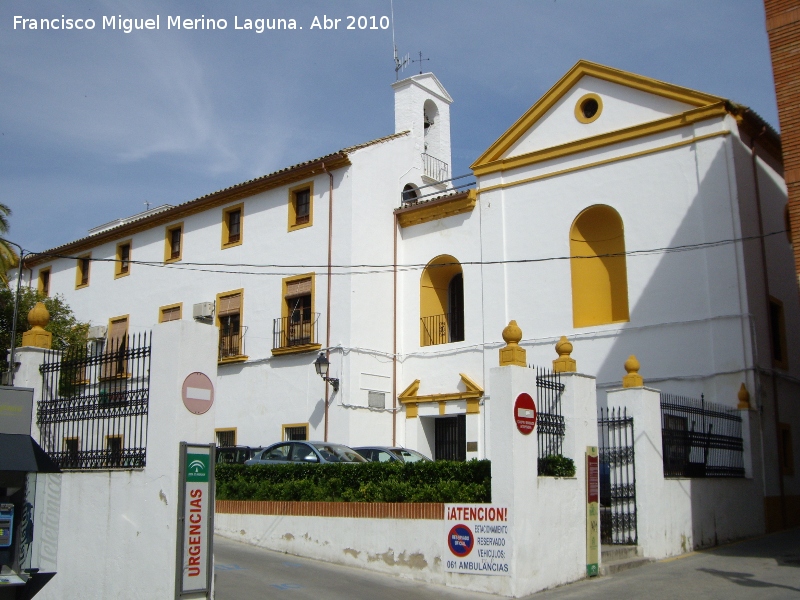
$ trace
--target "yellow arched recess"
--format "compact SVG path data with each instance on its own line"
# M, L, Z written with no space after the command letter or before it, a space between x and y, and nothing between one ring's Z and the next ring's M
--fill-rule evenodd
M457 259L449 255L440 255L429 262L422 273L420 283L420 319L444 315L449 312L448 299L449 284L455 275L462 274L462 267ZM431 343L426 337L424 325L421 325L421 345L425 346Z
M570 244L573 311L573 322L575 327L581 327L629 321L627 278L623 222L619 214L611 207L604 205L594 205L581 212L572 224L570 235Z

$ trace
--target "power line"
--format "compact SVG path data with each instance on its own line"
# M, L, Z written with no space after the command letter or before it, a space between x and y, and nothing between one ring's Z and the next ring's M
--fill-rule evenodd
M427 263L397 264L396 269L400 272L457 265L463 266L480 266L542 263L575 259L586 259L647 256L714 248L742 242L756 240L786 233L786 229L765 234L726 239L710 242L636 250L598 255L557 256L536 258L478 261L444 262L431 265ZM226 274L253 275L272 275L287 276L286 270L327 269L328 264L232 263L198 262L165 263L158 261L143 261L127 260L126 263L159 268ZM331 265L334 275L351 275L392 273L396 265L385 263L364 264L341 264ZM43 252L36 253L36 257L58 258L76 260L88 257ZM105 262L118 263L123 261L115 258L89 258L91 262ZM280 272L236 270L227 270L234 269L282 269Z

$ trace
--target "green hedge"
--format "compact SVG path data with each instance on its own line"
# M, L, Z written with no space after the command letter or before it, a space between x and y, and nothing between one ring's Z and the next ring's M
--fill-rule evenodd
M491 501L491 468L489 460L466 462L443 461L402 463L331 464L323 465L300 464L247 466L222 463L216 467L216 497L221 500L319 501L360 502L439 502L484 503Z

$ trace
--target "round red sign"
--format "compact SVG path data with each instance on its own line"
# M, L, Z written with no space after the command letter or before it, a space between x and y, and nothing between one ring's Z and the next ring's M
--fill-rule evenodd
M198 372L194 372L187 376L183 383L182 390L182 399L185 406L189 411L197 415L205 413L211 408L214 400L214 387L211 381L204 373Z
M517 428L522 434L527 435L533 431L537 420L537 410L533 399L528 393L521 393L517 398L514 405L514 417Z

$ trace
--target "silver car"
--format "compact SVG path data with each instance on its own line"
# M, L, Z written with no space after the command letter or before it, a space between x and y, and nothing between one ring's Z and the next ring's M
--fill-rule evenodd
M354 449L371 462L406 462L429 461L432 459L416 451L400 447L392 447L371 446L367 447L359 447Z
M288 464L307 463L316 464L339 463L363 463L368 461L351 448L345 445L313 441L291 441L277 443L268 447L243 464L247 465L270 464Z

